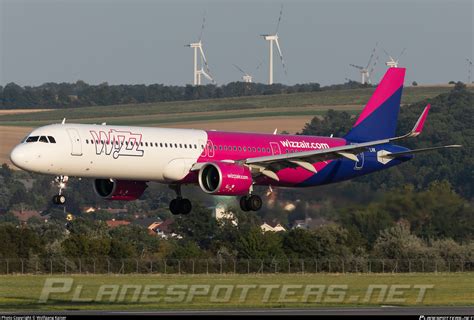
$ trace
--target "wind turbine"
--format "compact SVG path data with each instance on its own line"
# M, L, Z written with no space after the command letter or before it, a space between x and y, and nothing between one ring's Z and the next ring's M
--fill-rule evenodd
M252 83L253 77L246 72L241 68L238 66L234 64L232 65L237 69L243 74L242 78L243 82L250 83Z
M361 74L361 83L364 84L371 84L371 76L374 70L378 60L378 56L377 55L374 63L370 70L369 70L372 60L375 55L376 49L378 44L376 42L376 44L369 58L369 60L365 68L361 66L352 64L349 65L359 70Z
M473 62L468 58L466 58L466 60L468 63L468 84L471 84L471 77Z
M215 84L215 81L211 75L207 61L203 50L202 41L202 37L205 24L205 17L204 15L201 30L198 42L191 43L185 46L189 47L194 49L193 80L193 85L201 85L201 76L203 76L214 84ZM198 68L198 53L200 56L200 62ZM203 69L205 65L205 70Z
M283 57L282 53L278 40L279 39L278 35L278 31L282 16L282 14L283 6L281 6L279 18L277 23L276 30L274 34L266 34L260 35L267 41L269 41L269 78L268 83L269 85L273 84L273 43L277 44L276 45L285 74L287 74L286 68Z
M405 53L406 49L407 48L403 48L403 49L396 60L384 49L383 48L384 53L388 56L389 60L389 61L386 62L386 64L388 67L392 67L397 68L398 66L400 57Z

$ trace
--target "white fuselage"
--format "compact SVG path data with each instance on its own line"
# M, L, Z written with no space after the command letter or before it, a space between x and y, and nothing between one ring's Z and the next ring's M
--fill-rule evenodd
M110 178L165 182L176 181L185 177L204 149L207 139L207 132L200 130L115 126L76 124L55 124L35 129L28 137L54 137L55 143L38 141L29 143L24 142L15 147L11 154L11 159L14 164L24 170L48 174L100 178Z

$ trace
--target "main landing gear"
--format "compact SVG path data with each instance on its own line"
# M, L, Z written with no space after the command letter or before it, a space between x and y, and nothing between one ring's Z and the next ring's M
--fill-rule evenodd
M68 176L57 176L54 181L57 185L59 189L58 195L55 195L52 200L54 204L61 205L65 204L66 200L66 197L62 194L62 190L66 187L66 184L68 180Z
M172 200L169 206L170 212L174 215L184 214L185 215L190 213L192 209L192 205L189 199L182 198L181 191L181 185L171 185L170 188L174 190L177 194L177 198Z
M261 209L262 205L262 200L260 196L253 194L254 195L249 195L241 197L240 200L240 207L243 211L247 212L248 211L257 211Z

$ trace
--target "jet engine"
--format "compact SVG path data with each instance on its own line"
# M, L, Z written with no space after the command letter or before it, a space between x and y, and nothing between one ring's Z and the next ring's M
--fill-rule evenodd
M248 167L232 163L220 162L208 162L203 165L199 171L198 181L200 186L204 192L215 195L229 195L233 196L242 195L247 195L252 184L252 176Z
M143 193L147 187L146 182L142 181L119 180L111 179L95 179L93 185L93 187L96 194L102 198L110 200L119 200L130 201L138 199Z

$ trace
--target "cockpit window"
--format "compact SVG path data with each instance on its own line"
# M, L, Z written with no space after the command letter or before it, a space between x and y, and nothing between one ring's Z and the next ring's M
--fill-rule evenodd
M26 139L26 143L35 142L37 142L39 138L39 136L31 136Z
M51 136L48 136L49 142L52 143L56 143L55 138Z
M39 141L40 142L48 143L47 137L45 136L40 136Z

